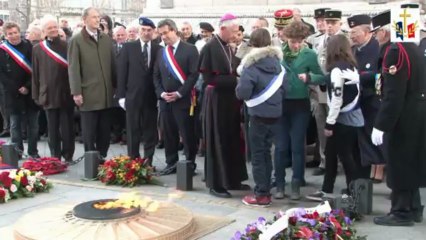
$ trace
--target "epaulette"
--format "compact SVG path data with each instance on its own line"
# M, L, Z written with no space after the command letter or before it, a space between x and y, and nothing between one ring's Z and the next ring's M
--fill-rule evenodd
M316 38L324 35L326 33L321 33L318 35L314 37Z

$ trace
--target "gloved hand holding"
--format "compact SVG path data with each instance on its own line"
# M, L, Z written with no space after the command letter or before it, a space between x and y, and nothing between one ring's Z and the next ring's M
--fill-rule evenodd
M124 108L122 109L126 110L125 105L125 98L120 98L118 102L121 108Z
M342 78L350 80L350 81L345 82L345 85L349 85L358 84L360 81L360 76L357 70L355 69L356 70L347 69L342 71Z
M383 136L384 132L379 130L375 128L374 127L372 133L371 138L372 142L375 146L379 146L379 145L383 144Z

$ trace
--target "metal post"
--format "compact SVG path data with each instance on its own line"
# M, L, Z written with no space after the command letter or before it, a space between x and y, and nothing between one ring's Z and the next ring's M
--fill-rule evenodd
M12 143L6 143L2 145L2 153L3 161L4 163L14 167L18 168L18 162L19 158L18 153L16 150L16 145Z
M187 191L191 191L193 188L193 175L194 163L190 161L179 161L177 164L177 183L176 187L178 190Z
M97 151L87 151L89 152L85 152L84 159L84 177L88 179L93 179L97 177L98 172L98 168L100 161L100 153Z

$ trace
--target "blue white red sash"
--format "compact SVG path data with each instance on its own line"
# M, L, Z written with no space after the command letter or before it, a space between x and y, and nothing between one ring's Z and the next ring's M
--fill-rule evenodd
M246 105L249 107L254 107L264 102L274 95L276 92L282 85L284 78L285 72L286 72L283 66L281 66L281 72L271 80L269 84L261 92L254 96L249 100L245 101Z
M163 49L163 58L165 62L167 67L174 77L179 80L183 85L185 80L186 82L187 77L177 62L170 46L168 46Z
M55 61L61 65L66 68L68 67L68 61L63 57L59 54L52 50L49 46L48 42L45 40L41 42L40 43L41 49L50 57Z
M16 49L9 43L6 40L4 43L0 45L0 48L7 52L15 62L28 73L31 74L32 74L32 69L30 61L20 52Z

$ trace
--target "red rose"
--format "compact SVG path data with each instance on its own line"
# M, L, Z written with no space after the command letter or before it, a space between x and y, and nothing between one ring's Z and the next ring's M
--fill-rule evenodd
M345 231L345 236L350 237L352 236L352 233L348 230Z
M109 181L114 181L116 177L114 173L115 172L109 171L106 173L106 180Z
M134 176L135 170L132 169L128 171L125 175L125 181L129 182Z
M9 178L9 172L3 172L2 175L2 179L0 179L1 182L5 188L10 188L13 179Z
M46 181L43 179L41 179L40 182L41 184L46 185Z
M21 184L24 186L28 185L28 180L26 176L23 176L21 179Z
M319 218L319 214L316 210L313 214L314 219L318 219Z
M0 189L0 199L4 199L6 195L6 193L4 189Z
M290 217L289 220L289 224L292 225L296 225L297 221L297 217Z

